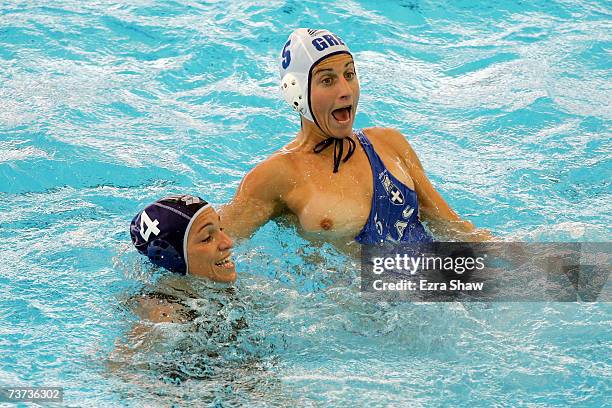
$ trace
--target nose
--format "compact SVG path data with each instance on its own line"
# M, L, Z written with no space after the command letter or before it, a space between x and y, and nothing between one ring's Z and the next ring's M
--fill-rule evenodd
M347 79L342 76L341 76L338 82L339 84L339 98L342 100L346 100L351 98L353 94L353 90L350 85Z
M219 250L224 251L232 248L233 246L233 241L230 236L225 233L224 231L220 231L219 240L219 244L218 246Z

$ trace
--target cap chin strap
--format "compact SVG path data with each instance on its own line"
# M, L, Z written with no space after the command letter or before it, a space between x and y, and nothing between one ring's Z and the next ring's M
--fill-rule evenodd
M333 142L334 146L333 167L333 173L337 173L339 168L340 162L347 162L349 158L353 155L356 147L355 141L351 137L346 137L341 139L330 137L316 144L312 151L317 154L328 148ZM342 159L344 140L347 140L349 144L349 149L345 157Z
M293 109L301 115L301 117L312 122L324 133L314 116L308 107L308 99L305 94L302 84L303 80L298 73L288 73L281 79L281 91L284 99ZM333 143L334 147L333 173L337 173L339 168L340 162L346 162L354 153L356 146L355 141L348 137L341 139L330 137L316 144L313 149L314 153L320 153ZM349 145L349 149L345 157L342 159L344 140L348 140ZM323 57L313 65L313 67L322 60L330 56L340 53L345 53L341 51Z
M356 146L355 141L349 137L345 137L340 139L333 137L328 137L315 145L312 151L316 154L320 153L329 147L332 143L334 144L333 167L333 173L338 173L340 162L346 163L354 153ZM349 149L345 157L342 159L344 140L347 140L349 145ZM325 133L316 120L310 122L312 122L320 129L323 134ZM303 115L302 115L303 119L310 120Z

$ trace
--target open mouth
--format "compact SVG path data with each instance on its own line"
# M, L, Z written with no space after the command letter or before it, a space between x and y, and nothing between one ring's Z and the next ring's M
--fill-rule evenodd
M230 255L229 255L218 262L215 263L215 265L220 267L229 269L234 267L234 263L232 261L230 257Z
M335 120L340 123L343 124L349 122L351 118L352 106L353 105L341 108L335 110L331 113Z

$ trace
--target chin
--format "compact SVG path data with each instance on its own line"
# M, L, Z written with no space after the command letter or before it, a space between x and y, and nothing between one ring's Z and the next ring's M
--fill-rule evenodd
M347 129L337 129L334 133L333 131L332 136L336 138L341 139L348 137L350 137L353 133L352 123L351 126L346 128Z
M326 126L324 132L329 136L337 139L341 139L352 135L353 130L352 127L352 122L350 125L340 126L330 124Z
M236 272L233 272L231 275L226 277L227 278L219 282L231 283L235 282L237 278L237 276Z
M237 278L237 274L235 268L219 270L216 266L215 269L206 271L199 271L195 272L190 270L190 274L195 276L202 277L209 279L216 282L227 283L234 282Z
M213 274L214 275L209 278L217 282L230 283L236 281L237 277L237 275L234 267L230 270L225 270L221 272L217 272Z

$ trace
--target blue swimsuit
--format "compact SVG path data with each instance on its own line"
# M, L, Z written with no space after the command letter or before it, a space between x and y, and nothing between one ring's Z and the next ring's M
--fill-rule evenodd
M403 184L392 175L387 169L362 130L358 130L356 135L366 153L369 160L373 175L373 194L370 214L366 224L354 240L361 244L372 244L384 242L432 242L432 239L418 218L418 201L416 192Z

